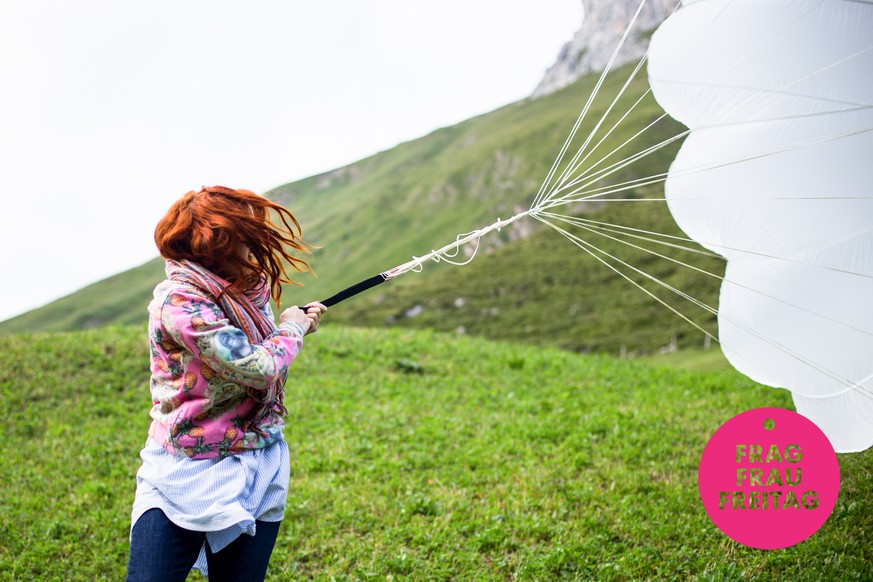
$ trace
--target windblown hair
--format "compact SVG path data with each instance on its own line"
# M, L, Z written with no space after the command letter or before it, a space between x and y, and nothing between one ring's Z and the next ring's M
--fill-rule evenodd
M286 273L286 263L299 272L313 271L306 261L291 254L290 249L304 253L310 253L310 246L303 241L300 224L289 210L248 190L235 190L220 185L189 192L173 204L165 216L159 221L155 231L155 241L161 255L165 258L175 260L188 260L199 264L232 283L226 291L240 291L257 285L266 276L274 300L279 304L283 283L300 285ZM246 245L250 251L248 256L239 256L240 244ZM237 273L247 273L243 278Z

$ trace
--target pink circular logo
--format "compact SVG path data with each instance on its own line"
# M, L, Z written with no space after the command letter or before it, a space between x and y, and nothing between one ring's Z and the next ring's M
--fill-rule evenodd
M800 414L781 408L759 408L742 413L725 422L714 434L704 449L699 468L698 481L701 500L710 518L721 531L736 542L758 549L780 549L800 543L815 533L829 517L836 503L840 484L840 475L837 457L829 440L815 424Z

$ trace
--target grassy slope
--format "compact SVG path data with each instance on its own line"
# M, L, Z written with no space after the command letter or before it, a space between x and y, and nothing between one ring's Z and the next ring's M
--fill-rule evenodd
M298 213L310 241L321 246L312 261L320 277L303 277L307 287L287 289L286 305L325 297L352 283L450 242L456 234L477 228L526 208L590 92L594 79L586 79L560 92L534 101L522 101L399 146L336 171L277 188L269 195ZM677 335L681 345L700 345L703 336L550 230L518 243L511 241L519 232L510 227L483 240L484 249L495 251L464 268L429 265L423 273L406 277L334 310L334 320L357 325L384 325L387 319L399 324L453 330L462 325L468 333L549 343L581 350L607 350L617 354L623 343L628 353L653 351ZM0 332L82 329L89 326L142 321L153 285L162 276L161 262L155 261L89 287L45 307L0 324ZM592 217L665 232L676 232L674 223L660 203L615 205ZM712 305L718 288L714 280L682 273L665 260L646 261L637 254L621 253ZM621 125L599 151L608 151L661 113L657 105L648 98ZM663 172L676 149L672 147L625 170L614 181ZM598 120L627 72L618 71L607 83L587 119ZM665 122L634 142L634 151L677 132L677 125ZM647 85L639 79L615 110L623 111ZM422 316L413 321L401 315L416 304L427 308ZM459 296L470 300L464 309L449 308ZM528 229L539 224L529 221L515 226ZM712 261L706 267L718 271L723 267Z
M719 533L704 513L697 494L696 471L703 445L722 421L755 406L791 406L785 392L757 386L735 372L693 373L553 350L410 330L378 331L327 326L308 342L288 385L289 418L287 434L293 453L292 485L287 514L272 562L270 579L470 579L870 580L873 497L869 488L873 452L841 456L842 489L834 514L816 535L794 548L759 552L738 545ZM0 580L119 580L123 575L137 455L148 425L147 356L143 328L130 327L68 334L0 337L0 434L7 446L0 460Z
M560 92L534 101L523 101L445 129L360 162L331 175L315 177L278 188L269 194L298 213L313 243L323 246L315 261L321 279L306 285L317 295L326 294L452 241L456 235L492 223L498 216L507 217L528 206L596 81L592 77ZM599 151L609 151L663 112L652 99L647 99L621 125ZM629 176L645 176L665 170L676 150L673 146L651 160L644 160L614 178L617 182ZM590 120L598 120L623 81L627 71L616 72L589 114ZM652 142L679 132L676 124L664 123L633 143L632 151L639 151ZM648 85L639 79L615 109L624 111ZM484 240L486 245L497 244L499 236ZM502 232L505 241L513 232Z
M140 266L100 281L44 306L0 323L0 334L7 333L78 330L105 326L109 324L130 324L141 323L147 317L146 307L156 284L163 278L164 266L163 260L152 260Z

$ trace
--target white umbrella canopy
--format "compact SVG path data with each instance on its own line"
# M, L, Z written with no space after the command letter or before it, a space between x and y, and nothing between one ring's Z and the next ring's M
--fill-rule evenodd
M687 0L653 35L647 69L654 96L667 112L691 129L664 183L666 200L679 226L693 239L729 260L719 300L719 338L725 355L737 369L758 382L791 390L797 410L815 422L827 435L837 451L860 451L873 445L873 166L873 3L843 0Z

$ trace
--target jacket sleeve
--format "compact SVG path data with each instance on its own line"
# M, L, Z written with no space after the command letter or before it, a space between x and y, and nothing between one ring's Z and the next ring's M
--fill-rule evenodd
M168 293L161 309L161 324L170 338L222 377L237 383L257 389L265 389L280 379L302 348L304 328L298 323L283 323L261 344L251 344L242 330L232 325L220 307L210 299L192 290L178 286Z

